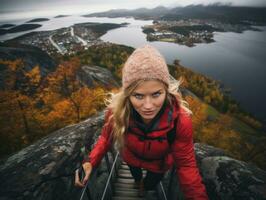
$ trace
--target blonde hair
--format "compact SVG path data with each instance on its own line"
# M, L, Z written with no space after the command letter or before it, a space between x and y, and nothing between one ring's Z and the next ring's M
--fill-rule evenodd
M112 134L114 143L116 147L120 150L124 147L124 135L128 128L131 111L131 104L129 98L130 96L137 87L146 80L141 79L141 80L136 81L129 86L125 89L121 88L121 89L117 94L112 93L108 93L112 96L108 99L106 99L107 108L111 109L112 113L106 123L109 123L112 119L113 126L113 130ZM164 84L166 91L166 98L170 105L173 105L173 97L175 97L179 105L187 114L192 114L191 110L188 107L188 103L182 99L182 96L179 90L179 86L182 84L182 79L177 80L170 76L170 82L169 86L162 82Z

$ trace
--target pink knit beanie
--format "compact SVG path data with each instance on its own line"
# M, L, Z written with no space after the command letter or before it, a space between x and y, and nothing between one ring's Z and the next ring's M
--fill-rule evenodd
M147 80L154 79L160 80L166 84L169 85L169 73L167 65L162 55L153 47L149 45L144 46L136 49L130 56L126 62L123 68L122 73L122 85L124 89L131 85L134 82L138 80L143 79Z

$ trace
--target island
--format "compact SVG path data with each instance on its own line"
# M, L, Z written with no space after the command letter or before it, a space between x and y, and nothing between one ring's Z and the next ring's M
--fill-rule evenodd
M49 19L47 18L38 18L25 22L27 23L38 22L49 21Z
M4 24L0 26L0 28L5 28L3 29L10 28L16 26L15 24Z
M61 18L71 16L69 15L58 15L53 18Z
M19 25L12 28L8 29L7 30L2 28L1 30L0 28L0 35L11 33L15 33L19 32L32 30L38 28L42 26L43 25L37 24L21 24L23 25Z

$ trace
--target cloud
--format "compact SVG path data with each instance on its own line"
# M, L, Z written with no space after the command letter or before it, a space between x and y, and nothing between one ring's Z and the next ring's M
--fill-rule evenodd
M1 4L0 11L1 13L8 12L15 12L35 10L52 9L58 8L62 7L62 12L65 12L64 9L68 10L67 7L72 7L72 12L77 12L77 8L88 8L88 13L90 9L92 13L95 12L95 8L98 11L96 8L102 8L102 11L110 9L123 8L132 9L142 7L152 8L161 5L170 7L179 6L184 6L192 4L205 4L203 5L212 4L217 2L221 2L223 4L231 4L237 6L237 5L244 6L266 6L266 0L219 0L221 1L213 0L154 0L137 0L133 1L117 0L108 0L110 1L102 0L51 0L0 0L0 6Z

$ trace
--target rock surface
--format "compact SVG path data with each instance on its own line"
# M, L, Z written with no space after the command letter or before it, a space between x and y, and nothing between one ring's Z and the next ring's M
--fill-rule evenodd
M262 170L251 164L246 163L226 156L221 150L205 145L200 144L196 144L195 148L199 159L199 164L201 173L209 195L213 199L226 199L243 200L241 199L250 200L261 200L266 199L266 172Z
M78 189L73 186L74 179L74 172L83 158L82 151L81 151L85 141L92 142L93 135L101 125L102 120L102 115L89 119L79 124L68 126L59 130L31 145L8 158L3 165L0 166L0 199L10 200L19 199L76 199L80 193L80 189Z
M102 67L96 66L91 66L83 65L77 74L78 78L82 84L86 85L90 87L96 87L96 83L103 86L108 87L112 86L119 87L118 83L116 81L113 77L113 76L109 70Z

